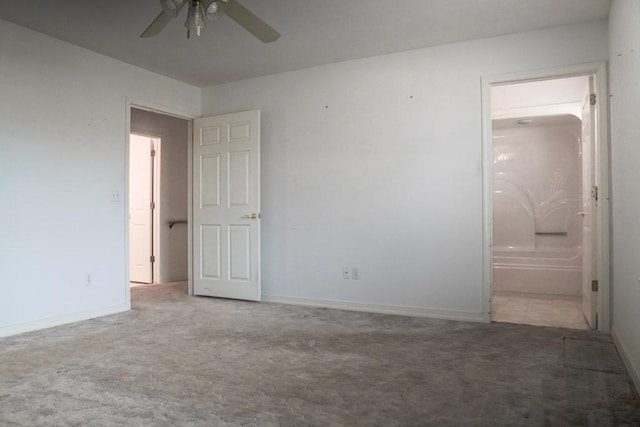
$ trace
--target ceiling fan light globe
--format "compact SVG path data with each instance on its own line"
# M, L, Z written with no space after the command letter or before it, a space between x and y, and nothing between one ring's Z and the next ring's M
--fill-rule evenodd
M164 11L173 16L173 17L177 17L182 7L186 4L187 0L160 0L160 3Z
M208 16L209 15L211 16L215 15L218 10L218 5L216 1L213 1L208 7L206 11Z

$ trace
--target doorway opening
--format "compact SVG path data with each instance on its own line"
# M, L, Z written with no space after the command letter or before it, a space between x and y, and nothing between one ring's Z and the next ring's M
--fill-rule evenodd
M129 216L127 238L129 272L128 289L132 286L184 282L186 290L189 279L189 232L188 228L189 202L189 157L192 120L186 118L128 104L129 114L129 126L127 172L127 200Z
M603 305L605 289L598 286L608 274L608 247L606 218L602 214L605 208L599 189L607 188L604 168L606 153L598 102L598 73L594 70L580 73L568 73L539 77L485 81L485 93L489 101L485 108L485 204L485 231L488 235L488 255L485 260L489 285L487 313L491 321L584 329L605 329L609 324L599 324L599 317L609 316Z

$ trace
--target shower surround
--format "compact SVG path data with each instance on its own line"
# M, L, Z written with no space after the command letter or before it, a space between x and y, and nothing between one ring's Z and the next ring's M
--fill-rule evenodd
M581 120L571 114L550 116L501 119L493 121L493 272L493 290L498 291L577 296L581 296L582 268L582 221L580 214L582 203L582 177Z

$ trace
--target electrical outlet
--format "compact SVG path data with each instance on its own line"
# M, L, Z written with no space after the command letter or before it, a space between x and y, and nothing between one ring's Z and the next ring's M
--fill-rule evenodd
M343 279L351 279L352 277L352 271L351 267L345 266L342 271Z
M117 190L113 190L111 193L111 202L117 204L119 204L121 200L120 196L120 192Z
M86 273L85 278L85 286L91 286L93 283L92 274L90 273Z
M357 267L352 267L352 279L355 280L359 280L359 271Z

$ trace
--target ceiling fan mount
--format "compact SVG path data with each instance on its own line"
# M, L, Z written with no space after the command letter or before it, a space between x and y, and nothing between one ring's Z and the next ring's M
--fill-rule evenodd
M171 20L179 16L182 9L187 6L188 12L185 24L188 39L193 34L200 36L202 29L207 28L207 21L212 21L226 15L265 44L275 41L280 37L280 33L235 0L159 0L163 10L139 37L145 38L154 36L160 33Z

